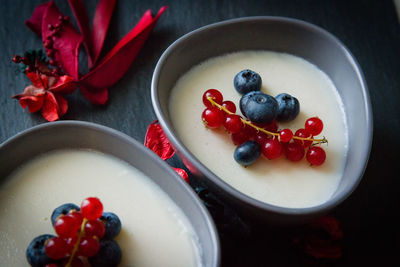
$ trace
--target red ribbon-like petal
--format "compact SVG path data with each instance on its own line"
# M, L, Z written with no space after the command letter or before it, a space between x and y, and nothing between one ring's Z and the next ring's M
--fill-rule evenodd
M161 158L164 160L166 160L170 158L174 155L175 151L172 147L160 125L157 120L150 124L147 130L145 138L145 146L152 150L155 153Z
M88 89L96 88L101 90L105 87L110 87L116 83L126 72L150 34L154 26L161 14L165 11L166 7L162 7L156 16L152 18L150 9L146 12L138 24L104 57L98 65L81 79L80 78L80 83L86 85Z
M177 168L173 167L173 168L177 173L177 174L181 176L182 179L188 183L189 183L189 180L188 175L186 171L180 168Z
M81 84L79 87L83 95L93 104L98 105L102 105L106 103L108 99L108 89L106 88L101 89L103 90L92 91L94 90L88 90L85 86Z
M25 21L26 26L32 30L34 32L39 35L41 35L42 29L42 22L43 16L48 7L48 6L50 3L51 2L47 2L42 4L41 4L36 7L30 19Z
M53 47L56 52L54 58L56 62L60 63L64 71L71 76L77 81L79 77L78 67L78 63L79 47L82 41L82 36L78 34L71 23L68 21L63 23L62 28L56 37L52 38L53 42ZM52 35L52 31L47 25L55 25L60 23L59 17L62 17L63 15L56 6L52 0L48 6L43 15L42 25L42 41L45 42L48 37Z
M66 75L59 77L56 83L50 87L52 88L48 89L54 93L61 94L69 94L74 92L76 88L76 84L74 80L70 76Z

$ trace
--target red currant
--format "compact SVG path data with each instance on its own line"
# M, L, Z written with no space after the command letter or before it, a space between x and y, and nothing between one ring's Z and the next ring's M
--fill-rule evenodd
M284 129L280 131L279 135L280 141L284 143L288 143L292 138L293 136L293 132L289 129Z
M103 206L101 202L98 198L94 197L90 197L83 200L83 202L81 204L81 212L83 216L84 217L89 220L94 220L100 218L103 212Z
M68 252L71 252L74 248L78 240L78 236L77 235L66 239L65 240L68 246Z
M251 140L250 139L247 133L243 128L240 132L231 134L231 138L234 144L236 145L240 145L245 142L249 140Z
M79 255L86 257L91 257L95 255L96 255L100 248L100 245L98 240L92 237L85 237L81 239L81 240L78 251Z
M55 231L58 235L59 236L63 238L67 238L75 236L80 228L81 225L78 220L74 219L76 218L72 216L69 214L62 216L55 221L54 227Z
M227 100L229 101L226 101L222 102L222 106L224 107L228 110L233 113L236 113L236 104L235 106L234 102Z
M313 136L308 133L307 133L305 129L299 129L295 132L295 136L305 138L312 138ZM299 144L306 148L307 147L309 147L312 143L312 141L306 140L294 139L294 142Z
M307 161L313 165L314 165L318 166L323 164L324 163L326 158L326 154L324 150L320 147L313 146L308 149L306 156Z
M208 99L208 97L212 97L213 101L219 104L222 104L223 100L223 98L222 93L215 89L208 89L203 95L203 102L205 106L210 108L211 107L213 106L211 102Z
M100 239L104 236L105 232L105 227L103 223L101 221L97 220L89 220L85 225L85 236L90 237L96 236L99 240Z
M220 127L223 123L224 118L223 111L216 107L209 107L205 109L202 114L202 119L206 126L210 128L216 128Z
M81 225L83 221L83 214L82 216L81 212L77 211L73 211L68 214L68 215L72 217L76 222L77 224Z
M59 237L53 237L46 241L45 246L45 251L48 257L49 257L56 260L66 257L69 252L69 247L64 239L63 239Z
M266 141L271 137L265 133L260 131L255 135L254 140L255 141L261 145L259 146L263 146Z
M243 129L243 130L247 136L248 138L248 140L254 140L255 137L257 133L257 130L254 128L246 124L244 128Z
M269 159L274 159L280 157L282 153L282 144L276 139L268 139L264 144L262 147L262 151L263 155Z
M276 120L272 121L272 122L268 124L263 127L264 128L268 131L273 132L277 132L278 130L278 125Z
M291 161L295 161L293 162L299 161L303 158L305 153L304 148L301 144L292 142L286 145L284 150L285 152L286 157Z
M238 133L243 128L243 124L239 115L231 114L229 115L227 115L223 124L226 130L232 133Z
M314 136L319 134L322 132L323 128L323 122L317 117L313 117L308 119L307 119L305 123L305 129L307 133Z

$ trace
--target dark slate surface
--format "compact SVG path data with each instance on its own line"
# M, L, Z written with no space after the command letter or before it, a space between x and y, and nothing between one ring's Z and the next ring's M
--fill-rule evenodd
M319 25L337 36L352 52L359 62L365 75L370 92L374 116L374 140L369 164L361 184L351 197L338 207L333 213L341 222L344 233L344 255L340 260L332 261L313 260L293 248L291 241L293 234L297 229L280 229L263 225L254 225L250 223L244 228L239 222L221 232L223 252L221 266L319 266L398 265L399 239L398 218L400 199L398 158L400 125L399 121L400 79L400 29L393 2L388 0L372 1L268 0L262 1L251 0L211 1L162 1L154 0L144 1L120 0L114 14L105 48L109 49L126 33L131 29L146 9L151 8L154 12L163 5L169 5L169 9L161 18L150 38L124 78L112 88L109 103L103 107L93 106L78 92L69 97L69 111L63 119L81 120L99 123L119 130L142 142L148 124L155 119L150 99L150 87L152 72L159 57L169 44L182 35L201 26L227 19L246 16L265 15L286 16L300 19ZM11 96L22 91L29 82L24 76L15 72L16 66L11 63L12 56L16 53L22 54L25 50L41 48L41 40L24 26L24 20L30 16L35 6L43 1L0 0L0 142L31 126L46 123L39 114L28 114ZM71 14L66 0L55 2L65 14ZM97 1L89 0L85 3L92 14ZM171 162L180 165L176 159Z

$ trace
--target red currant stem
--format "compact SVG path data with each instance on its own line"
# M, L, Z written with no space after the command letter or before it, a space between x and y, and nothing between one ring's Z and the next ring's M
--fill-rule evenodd
M256 129L259 133L260 131L269 135L278 137L279 139L279 133L275 133L259 127L246 120L241 117L241 121L245 124ZM328 143L328 140L324 137L321 139L317 139L306 137L308 138L302 137L294 136L291 138L305 141L311 141L316 142L319 144ZM235 114L235 113L230 112L228 109L217 103L213 100L215 98L211 97L207 97L207 98L212 104L212 105L217 107L221 110L230 115Z
M65 267L71 267L71 265L77 251L78 251L80 242L82 237L85 235L85 226L88 220L85 218L84 217L81 226L80 232L79 232L77 241L73 249L69 259Z

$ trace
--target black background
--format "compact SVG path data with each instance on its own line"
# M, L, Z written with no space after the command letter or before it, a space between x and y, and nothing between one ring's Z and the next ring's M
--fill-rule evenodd
M190 31L208 24L232 18L264 15L283 16L301 19L322 27L335 35L348 47L360 64L366 79L373 107L374 127L374 139L369 163L363 179L356 191L331 214L340 220L344 234L343 247L344 253L340 260L315 260L295 249L291 241L296 228L286 229L248 223L249 234L241 234L244 228L238 227L237 231L230 230L221 235L223 251L222 266L354 266L365 265L400 266L398 258L400 234L398 216L400 200L398 157L400 149L400 110L399 106L400 96L400 27L393 2L388 0L364 1L281 0L258 1L253 0L243 1L236 0L226 1L160 1L154 0L146 1L120 0L116 7L102 55L132 28L147 9L152 9L154 13L165 4L170 8L163 14L147 42L125 76L111 89L109 102L101 107L91 105L78 91L68 97L69 109L63 119L81 120L99 123L121 131L142 142L149 123L156 119L150 100L150 86L153 70L163 51L177 38ZM16 100L11 99L12 95L22 92L29 82L22 74L16 72L17 66L10 61L14 54L23 54L25 50L42 48L41 40L24 25L24 21L30 17L36 5L43 1L9 0L0 0L0 142L32 126L46 122L39 114L31 114L21 108ZM55 1L64 14L71 15L67 1ZM86 0L86 5L90 15L94 12L97 0ZM182 166L176 158L171 161L175 166Z

